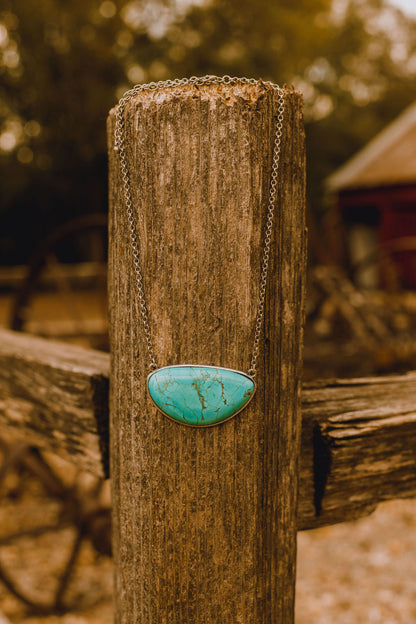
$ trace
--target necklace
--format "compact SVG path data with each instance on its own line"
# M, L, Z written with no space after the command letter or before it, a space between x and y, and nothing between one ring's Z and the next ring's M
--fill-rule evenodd
M147 386L150 397L157 408L170 419L186 425L201 427L213 426L231 418L243 410L254 396L256 389L256 369L263 321L269 259L277 190L282 131L285 102L283 89L268 80L261 83L271 87L279 93L277 122L275 129L266 224L263 246L259 286L259 294L250 367L247 373L227 368L192 364L184 364L158 367L153 347L148 308L146 303L140 257L140 240L137 232L125 146L125 107L128 101L143 91L151 91L186 85L200 86L218 84L230 85L237 84L259 84L256 79L229 77L204 76L162 81L136 85L122 96L116 108L115 139L114 149L118 154L123 186L124 204L128 220L130 244L141 320L149 359L150 372L147 379Z

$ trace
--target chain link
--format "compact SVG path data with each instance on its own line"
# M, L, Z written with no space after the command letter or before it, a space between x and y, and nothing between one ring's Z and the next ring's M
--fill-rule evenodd
M198 86L216 84L230 85L235 84L259 84L256 79L225 76L221 77L214 76L194 77L139 84L127 91L120 100L116 108L115 138L114 149L118 153L123 184L124 200L127 215L133 262L133 266L137 288L138 302L148 353L151 371L158 368L154 352L149 320L149 314L145 298L142 270L140 260L140 239L138 234L134 212L129 173L125 147L125 106L135 96L142 92L185 85L194 85ZM248 374L255 380L264 315L264 310L271 243L277 192L281 142L285 106L284 91L279 86L269 81L262 82L271 87L279 93L277 120L275 129L268 205L260 277L259 296L256 316L253 347Z

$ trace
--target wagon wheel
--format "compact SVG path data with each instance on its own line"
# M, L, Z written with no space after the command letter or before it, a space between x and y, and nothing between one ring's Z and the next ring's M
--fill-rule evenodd
M0 485L3 490L8 476L13 472L19 476L18 486L22 495L31 482L40 482L49 502L58 502L53 520L48 518L48 506L42 508L42 513L33 527L33 518L28 526L19 517L22 511L16 513L8 511L11 521L12 530L2 527L0 538L0 547L12 546L20 552L19 541L23 540L24 553L27 547L27 539L43 536L47 534L56 534L69 527L75 531L71 541L66 559L54 587L48 588L49 597L34 597L33 590L21 585L19 577L11 565L6 566L3 560L4 554L0 562L0 582L20 601L32 611L45 614L69 611L74 605L66 597L68 587L73 576L82 545L88 540L99 555L111 556L111 529L109 504L102 498L103 479L89 477L88 482L82 484L76 479L68 485L56 470L44 457L39 450L24 441L12 442L0 436L0 446L3 460L0 464Z
M42 240L29 260L27 272L22 284L13 302L10 321L10 328L17 331L26 331L47 337L63 338L96 348L108 350L106 283L106 241L107 217L101 213L79 217L58 227ZM75 264L63 261L66 255L75 253L82 254L82 263Z
M97 348L107 348L106 257L105 259L107 220L106 215L96 214L77 218L57 228L41 242L29 260L27 272L13 302L10 326L15 331L27 331L49 337L54 325L58 325L58 332L51 335ZM88 540L98 553L110 555L110 508L100 502L103 480L95 479L93 484L85 485L83 474L76 474L70 486L64 484L42 452L29 444L8 441L0 437L0 444L3 460L0 464L0 485L6 476L12 473L17 474L19 491L25 489L25 476L29 472L30 477L40 483L48 499L59 501L60 512L58 520L54 524L41 522L36 528L22 529L0 537L0 545L18 544L21 539L56 533L68 526L74 528L74 538L68 557L51 598L45 601L33 598L30 591L20 585L13 572L0 559L0 580L14 596L33 611L47 613L61 612L72 608L65 600L68 586L72 578L82 544ZM50 314L46 324L36 319L39 314L39 300L46 299L47 304L54 300L55 317ZM63 262L65 247L75 249L81 247L83 263L74 266ZM91 298L95 300L95 326L89 323L88 315L91 304ZM59 316L64 309L67 320L65 331L59 328Z

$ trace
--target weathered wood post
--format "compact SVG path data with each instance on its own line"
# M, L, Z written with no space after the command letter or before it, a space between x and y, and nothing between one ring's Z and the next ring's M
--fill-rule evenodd
M110 190L110 310L112 363L111 382L111 470L113 498L116 622L126 624L288 624L293 622L296 545L296 518L300 417L301 356L305 259L304 198L305 170L301 96L287 89L281 154L280 177L265 309L265 320L257 375L258 391L248 407L233 419L207 429L190 428L172 421L156 410L147 394L148 361L138 306L119 163L113 148L115 111L109 116ZM247 370L249 366L259 288L260 270L278 100L276 91L263 83L197 86L187 85L138 94L126 106L126 147L137 226L142 243L141 257L151 328L159 365L197 363Z

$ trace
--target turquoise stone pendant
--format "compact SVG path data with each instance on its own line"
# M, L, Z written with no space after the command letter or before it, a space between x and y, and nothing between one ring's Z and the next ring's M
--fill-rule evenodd
M200 365L174 365L161 368L151 373L148 377L148 388L150 396L158 409L168 417L180 423L196 427L210 426L220 423L236 415L247 405L255 393L256 385L254 380L248 375L242 372L226 368Z

